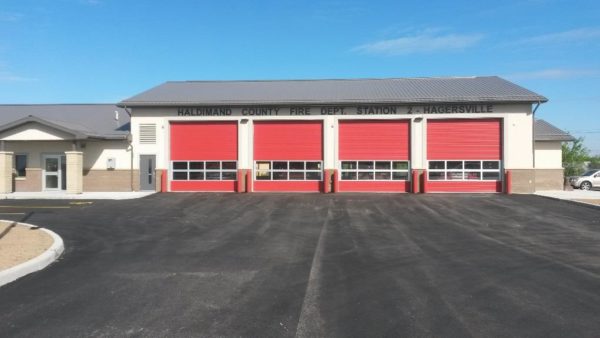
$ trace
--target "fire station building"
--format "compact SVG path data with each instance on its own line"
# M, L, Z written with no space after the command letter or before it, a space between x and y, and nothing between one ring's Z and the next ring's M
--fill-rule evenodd
M89 117L77 116L79 123L60 121L30 107L28 116L0 125L0 139L3 145L1 161L16 154L34 154L36 168L24 168L47 180L47 157L54 158L51 169L66 177L63 189L76 192L100 189L223 192L500 192L530 193L536 190L562 189L563 177L560 148L561 142L573 140L571 136L546 122L534 118L536 111L546 98L499 77L465 77L461 78L424 78L266 81L210 81L168 82L125 100L114 106L96 106L96 115L89 109ZM69 155L78 163L59 169L61 160L69 163ZM96 120L109 119L111 114L117 114L113 126ZM41 139L27 137L40 134L40 130L47 134ZM27 128L37 129L38 133L26 132ZM59 187L52 177L52 187ZM103 128L94 132L95 125ZM60 107L53 111L60 115ZM3 109L19 109L12 106Z

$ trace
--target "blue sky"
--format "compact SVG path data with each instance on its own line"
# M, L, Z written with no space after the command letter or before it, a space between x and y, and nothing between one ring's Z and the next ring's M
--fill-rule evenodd
M0 103L71 103L116 102L168 80L286 79L297 78L409 77L499 75L546 96L551 100L539 108L537 116L586 139L586 146L600 155L600 1L555 1L551 0L485 1L220 1L63 0L0 0Z

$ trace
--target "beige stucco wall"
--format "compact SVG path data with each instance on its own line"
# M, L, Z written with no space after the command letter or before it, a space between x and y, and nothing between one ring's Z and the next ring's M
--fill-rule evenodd
M504 118L504 138L503 142L504 152L504 165L505 169L533 169L533 119L532 114L507 114Z
M116 161L116 170L121 170L130 169L131 153L127 142L123 140L117 141L89 141L85 143L85 148L81 149L84 153L84 169L102 170L107 168L107 160L113 157Z
M107 158L111 157L116 158L116 169L130 169L130 151L128 150L126 141L84 141L80 143L79 151L83 151L83 163L84 169L106 169ZM44 154L50 154L54 155L59 154L64 155L65 151L72 151L72 141L11 141L6 143L6 150L12 151L16 154L27 154L28 167L35 168L41 168L42 158Z
M169 123L167 119L163 117L156 117L152 116L148 117L142 116L131 120L131 128L134 138L132 143L134 151L134 162L133 160L134 169L139 169L139 155L156 155L156 161L157 169L164 169L168 168L169 148L168 150L169 142ZM139 138L140 124L156 124L156 144L141 144ZM159 112L163 110L158 109Z
M44 155L66 155L64 153L72 150L72 141L7 141L4 148L17 154L27 154L27 164L26 177L22 178L15 178L14 187L16 191L42 191L42 159ZM108 172L113 171L106 169L107 159L111 157L116 158L116 171L125 171L129 172L130 164L130 152L126 141L86 141L79 142L80 146L79 151L83 152L83 169L84 173L90 170ZM105 181L97 183L109 187L118 187L118 191L126 191L124 187L129 189L130 183L122 184L123 179L119 178L114 182L108 178L114 175L107 174L98 176L107 178ZM90 179L84 176L83 191L92 191L85 189L89 184ZM104 189L95 191L112 191Z
M59 154L64 155L64 152L72 149L72 143L65 141L14 141L10 142L6 142L5 149L12 151L16 154L27 154L27 166L33 168L41 168L42 164L42 154L49 154L55 155Z
M262 120L286 120L311 119L322 120L324 124L324 169L331 169L337 168L338 119L411 119L411 160L413 169L423 169L427 167L426 150L426 135L427 119L483 118L499 118L503 120L504 130L504 166L508 169L533 169L533 144L532 139L533 121L530 104L503 104L494 106L494 113L448 114L410 114L388 115L339 115L277 116L177 116L176 108L133 108L133 115L131 121L132 131L134 135L134 167L138 169L140 154L157 155L157 169L169 168L169 121L238 121L238 168L251 169L253 165L252 151L253 133L253 121ZM156 123L157 139L155 145L139 144L139 127L143 123ZM241 123L242 119L247 122Z
M536 169L562 169L562 156L561 141L536 141L535 144L535 165Z
M40 141L38 140L54 141L67 139L73 136L68 134L46 126L35 123L26 123L26 124L16 127L0 134L0 139L8 141Z

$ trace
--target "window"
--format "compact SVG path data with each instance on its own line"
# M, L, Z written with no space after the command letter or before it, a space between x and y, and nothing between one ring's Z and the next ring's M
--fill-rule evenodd
M322 180L322 162L318 161L255 161L255 180L264 180L281 181L285 180L290 181L298 180L299 181Z
M185 181L212 180L237 180L237 161L172 161L172 180Z
M379 181L400 180L409 181L409 161L395 161L387 160L381 161L341 161L341 180L372 180Z
M14 162L15 167L16 177L26 177L27 158L27 154L16 154L15 157L15 164Z
M428 176L430 181L497 181L501 179L500 170L500 161L483 161L461 160L449 160L447 161L429 161L429 171Z

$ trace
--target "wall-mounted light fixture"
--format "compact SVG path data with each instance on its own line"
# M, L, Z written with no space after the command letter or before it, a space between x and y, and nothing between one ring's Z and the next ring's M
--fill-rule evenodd
M421 117L416 117L415 119L414 117L414 122L420 122L424 119Z

